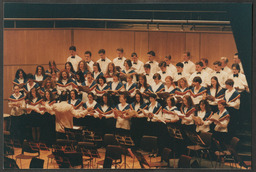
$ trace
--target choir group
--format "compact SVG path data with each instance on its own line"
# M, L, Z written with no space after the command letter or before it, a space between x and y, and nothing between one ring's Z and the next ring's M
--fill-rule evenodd
M13 93L9 99L10 114L12 118L11 134L15 137L19 138L22 143L24 139L52 144L56 138L65 138L65 128L73 128L73 126L83 126L102 135L109 133L131 136L137 147L143 135L152 135L158 137L159 152L165 147L173 147L173 140L170 136L170 128L180 130L184 140L179 144L184 146L189 145L188 133L195 132L213 132L213 138L219 141L220 145L224 145L239 125L240 94L249 90L241 62L237 53L234 56L231 70L227 65L229 61L227 57L222 57L213 63L213 69L208 67L208 59L204 58L194 64L190 59L190 52L184 52L182 61L172 65L170 55L162 58L160 62L155 61L155 51L147 52L148 60L145 64L141 61L136 53L132 53L130 59L123 56L124 52L122 48L117 49L117 57L112 61L107 57L104 48L97 51L100 59L95 62L91 60L91 51L86 51L83 59L77 55L75 46L70 46L70 54L63 70L58 70L55 62L49 62L49 69L45 71L44 67L40 65L36 67L35 74L25 73L22 68L17 70L13 84ZM178 151L184 151L182 146Z

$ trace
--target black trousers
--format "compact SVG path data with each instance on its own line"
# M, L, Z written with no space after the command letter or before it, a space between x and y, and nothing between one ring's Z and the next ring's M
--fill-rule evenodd
M147 118L132 118L131 121L131 136L134 142L136 147L140 147L140 145L141 139L145 132L145 126L147 123Z
M20 143L22 144L25 137L26 131L25 129L26 115L24 114L20 116L11 116L11 124L10 131L12 138L16 138L19 139Z

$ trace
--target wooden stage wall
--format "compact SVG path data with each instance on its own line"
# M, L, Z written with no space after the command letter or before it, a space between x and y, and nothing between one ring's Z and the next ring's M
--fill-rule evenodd
M125 57L130 57L132 52L136 52L141 60L146 63L147 59L147 52L153 49L156 53L157 59L159 61L169 54L172 56L172 60L174 64L180 61L184 51L190 51L192 56L191 60L195 62L199 60L199 58L208 58L210 67L213 62L220 59L220 57L225 56L229 58L231 62L228 64L231 65L233 56L237 50L233 35L231 32L227 33L228 32L219 33L215 32L177 32L155 31L131 31L109 30L75 29L5 29L4 32L4 89L4 104L4 113L9 113L10 111L7 105L7 100L12 92L12 81L15 77L15 73L18 68L23 68L26 73L34 73L37 65L42 64L47 70L49 60L55 60L59 69L63 69L64 65L69 54L69 46L74 44L77 48L77 52L80 57L84 57L84 52L89 49L92 53L92 59L95 60L99 59L97 51L103 47L106 51L106 56L110 58L111 60L116 57L116 49L122 47L125 53Z

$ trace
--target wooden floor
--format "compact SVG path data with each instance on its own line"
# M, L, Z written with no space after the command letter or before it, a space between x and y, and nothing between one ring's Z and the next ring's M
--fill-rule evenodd
M139 169L141 168L137 159L133 160L132 158L128 156L126 158L127 165L126 168L129 169ZM44 169L47 169L47 163L48 159L47 156L51 154L51 148L50 151L41 150L40 152L40 156L39 158L44 160ZM102 166L98 166L97 168L97 162L103 160L104 158L105 153L105 149L103 148L98 149L101 158L95 159L94 163L93 161L93 167L91 167L95 169L98 168L102 168ZM31 160L29 159L27 160L17 160L17 165L18 165L20 169L29 169L30 162ZM53 159L54 160L49 160L48 169L57 169L59 168L55 160ZM9 156L7 157L15 159L16 155L20 154L21 152L21 148L14 148L15 153L13 156ZM175 165L177 168L178 159L174 160L173 159L169 161L172 167L174 162L177 165ZM151 158L152 163L153 162L156 162L161 160L161 157L157 157L155 158ZM228 169L226 168L231 168L229 163L225 163L225 165L221 167L216 167L219 168L223 168ZM123 158L123 164L121 164L121 167L117 167L123 169L125 168L124 163L124 155ZM208 163L210 167L210 162L207 162L206 160L201 162L203 163L201 164L206 164ZM84 162L84 168L87 169L89 168ZM78 167L73 167L76 168L81 168L81 166L76 166ZM234 164L232 168L236 168ZM240 168L240 167L237 163L237 167ZM147 157L148 162L149 161L149 157ZM133 165L133 161L134 161L134 167ZM213 164L214 164L215 167L215 161ZM114 168L114 166L111 167Z

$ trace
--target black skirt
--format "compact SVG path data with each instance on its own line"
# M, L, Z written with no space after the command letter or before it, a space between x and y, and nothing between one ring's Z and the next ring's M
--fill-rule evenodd
M34 111L33 111L29 114L27 114L28 125L31 127L39 127L43 126L44 122L43 121L43 115L40 114Z

